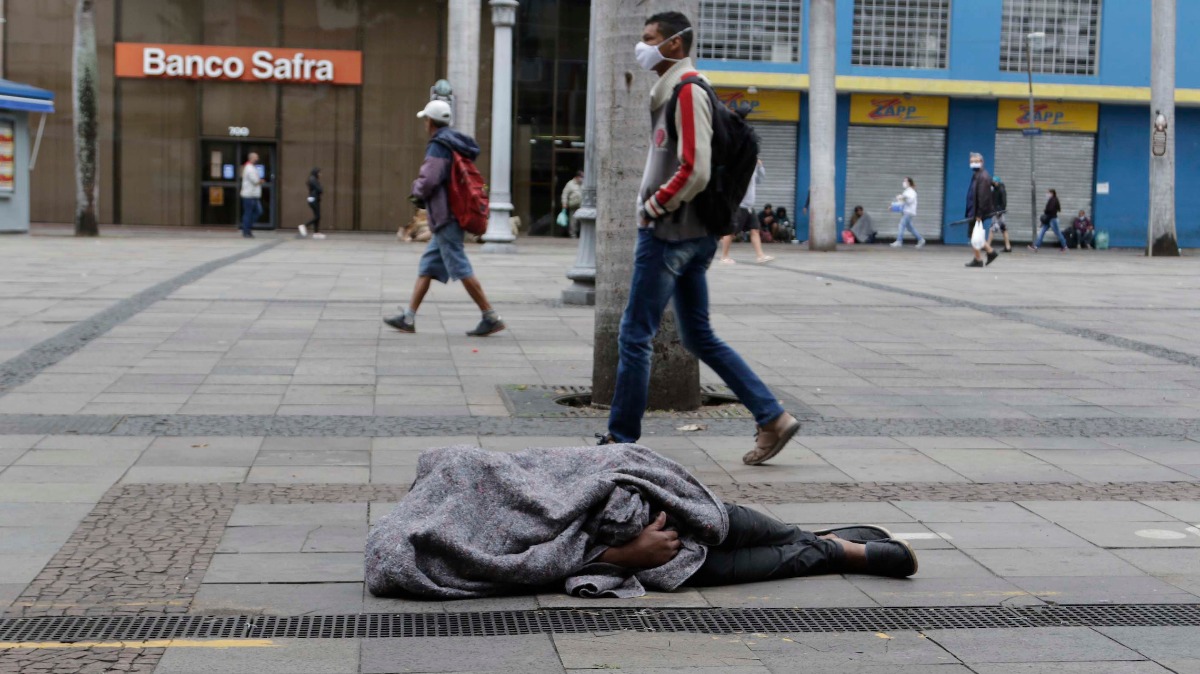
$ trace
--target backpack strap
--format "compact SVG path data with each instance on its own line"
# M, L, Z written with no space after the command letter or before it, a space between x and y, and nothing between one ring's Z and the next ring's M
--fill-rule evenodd
M667 128L668 136L672 142L676 142L678 138L678 132L674 124L674 118L679 96L686 85L693 84L704 88L709 95L710 100L714 106L718 103L713 90L701 77L695 70L684 74L679 84L674 87L673 93L667 104Z

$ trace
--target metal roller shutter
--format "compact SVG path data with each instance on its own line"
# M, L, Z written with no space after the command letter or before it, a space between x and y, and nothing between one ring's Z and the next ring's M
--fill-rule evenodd
M783 207L787 209L790 218L795 222L797 210L796 197L797 125L793 123L758 123L753 126L760 139L760 158L763 163L766 176L757 189L755 209L761 209L767 202L776 208Z
M1037 215L1041 214L1044 207L1046 190L1053 187L1057 192L1061 206L1060 227L1067 227L1080 209L1092 213L1095 135L1085 133L1046 133L1036 137L1037 177ZM1011 240L1026 243L1032 241L1033 232L1031 219L1029 174L1030 166L1030 140L1017 130L998 130L996 138L996 156L993 173L1004 181L1007 192L1008 214L1006 218ZM1055 240L1051 230L1046 237L1047 243Z
M945 130L940 128L913 128L882 126L850 126L848 137L847 178L844 222L848 223L856 205L861 205L871 216L882 239L894 239L900 214L888 211L895 196L902 192L903 177L912 177L918 196L918 211L914 225L923 236L932 241L942 239L945 168Z

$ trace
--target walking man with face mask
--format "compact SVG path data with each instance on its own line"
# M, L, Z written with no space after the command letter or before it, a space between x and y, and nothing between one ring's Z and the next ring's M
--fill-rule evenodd
M778 400L734 350L714 334L709 319L706 274L719 244L706 225L708 214L693 206L693 200L705 190L712 172L713 106L705 87L682 81L697 74L689 56L694 34L690 21L679 12L656 13L646 21L641 42L635 49L639 65L660 75L649 97L652 122L650 149L638 198L638 240L628 302L620 327L618 372L607 433L599 443L634 443L641 435L641 420L647 406L652 342L668 302L673 299L682 344L715 371L754 415L758 428L755 447L743 456L744 464L758 465L776 456L798 431L801 423L783 409ZM679 84L677 104L669 105Z
M994 215L994 204L992 194L992 178L983 165L983 156L978 153L970 153L970 165L973 175L967 194L966 207L966 216L971 232L977 224L986 232L988 228L987 221ZM983 267L993 262L999 256L985 239L982 250L986 252L987 258L985 263L981 251L973 247L974 259L964 266L969 267Z

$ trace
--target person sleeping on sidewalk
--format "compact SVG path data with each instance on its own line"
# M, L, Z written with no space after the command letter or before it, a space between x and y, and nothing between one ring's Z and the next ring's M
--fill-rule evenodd
M603 446L537 449L516 453L491 452L471 447L432 448L421 455L411 492L369 532L365 560L367 586L374 596L461 599L543 591L553 587L575 596L628 598L644 595L646 588L670 592L682 586L714 586L834 573L861 573L902 578L916 574L918 561L912 549L880 526L865 525L810 532L779 521L750 508L721 501L681 465L644 447L628 443Z

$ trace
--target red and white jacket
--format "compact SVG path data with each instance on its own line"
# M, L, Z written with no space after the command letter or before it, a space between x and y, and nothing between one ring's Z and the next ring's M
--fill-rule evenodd
M683 59L668 70L655 85L651 92L651 108L652 123L650 147L639 194L639 214L651 218L657 239L675 241L708 236L702 215L689 207L692 200L707 187L711 174L711 154L713 109L707 93L699 86L689 85L682 88L673 120L666 119L668 104L676 86L686 76L697 72L690 59ZM677 140L673 142L667 124L674 125Z

